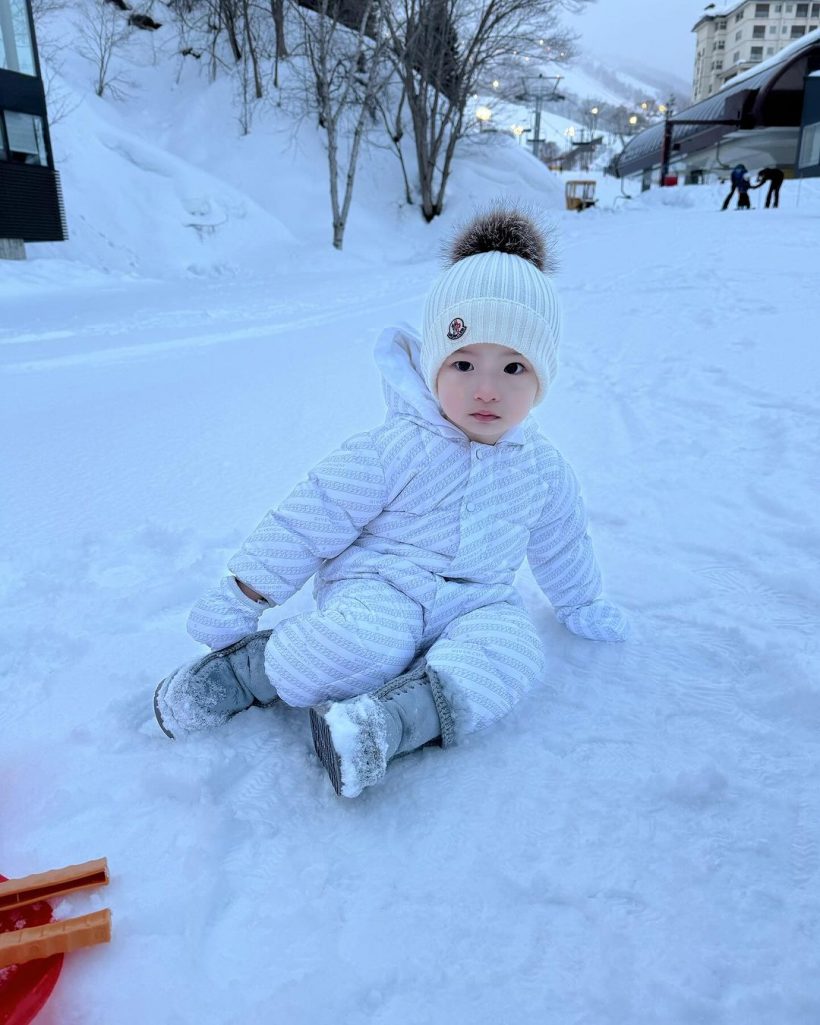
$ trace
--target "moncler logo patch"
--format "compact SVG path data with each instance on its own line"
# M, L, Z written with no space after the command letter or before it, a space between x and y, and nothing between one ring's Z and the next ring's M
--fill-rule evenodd
M447 335L448 339L453 340L458 340L467 332L467 326L461 318L454 318L450 323L448 328Z

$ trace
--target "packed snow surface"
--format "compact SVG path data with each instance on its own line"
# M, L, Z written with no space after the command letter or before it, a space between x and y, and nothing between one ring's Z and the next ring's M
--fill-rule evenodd
M602 185L602 207L579 216L562 210L562 184L522 152L490 144L460 159L448 217L428 228L415 211L364 203L343 255L327 248L325 206L299 232L298 215L245 205L237 233L197 240L165 277L180 250L167 231L154 245L152 219L131 257L82 229L70 248L48 247L0 270L0 417L4 485L0 516L2 873L13 876L107 855L112 885L59 904L61 918L110 905L115 926L111 945L71 954L41 1025L438 1025L444 1023L815 1025L820 1018L820 698L818 670L820 365L816 255L820 189L787 181L781 210L720 211L721 188L676 188L624 200L616 183ZM184 634L186 612L265 511L342 438L380 422L383 402L370 351L381 327L401 319L417 323L443 232L497 193L540 204L556 224L567 326L558 381L535 416L580 474L610 595L630 610L634 634L624 646L589 643L562 630L525 569L519 583L543 638L548 665L542 686L497 728L447 752L433 747L390 766L386 781L355 800L337 799L313 751L305 711L253 708L219 730L172 743L152 721L151 693L163 674L203 651ZM236 194L110 131L105 159L151 161L178 197L193 183L237 208ZM261 626L311 607L307 587ZM139 239L138 215L121 229ZM65 177L78 203L79 175ZM103 209L118 209L101 185Z

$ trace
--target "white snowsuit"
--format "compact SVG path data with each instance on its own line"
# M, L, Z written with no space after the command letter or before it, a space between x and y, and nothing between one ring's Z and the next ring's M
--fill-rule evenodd
M441 688L436 701L451 711L441 717L444 744L498 721L535 683L543 671L542 645L512 583L525 556L562 624L579 635L600 640L624 640L627 626L623 612L601 598L601 576L586 527L586 514L573 470L529 418L493 445L472 442L444 417L418 372L418 338L406 327L384 331L375 352L383 376L388 413L383 426L351 438L314 468L278 507L268 513L228 563L229 571L277 606L283 603L315 573L316 611L282 621L273 630L265 651L265 671L279 695L290 705L307 706L373 691L402 672L423 653ZM237 638L222 631L214 644L207 613L195 607L188 625L193 637L218 648ZM237 624L237 637L249 632L247 622Z

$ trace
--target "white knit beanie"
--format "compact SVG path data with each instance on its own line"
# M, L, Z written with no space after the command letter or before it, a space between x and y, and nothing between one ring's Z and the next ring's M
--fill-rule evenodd
M539 386L534 403L541 401L557 373L557 355L561 329L561 315L557 296L550 281L542 270L548 260L543 235L530 219L516 211L500 209L476 218L457 237L450 248L452 264L438 279L426 298L420 359L422 375L431 392L436 395L436 380L442 364L453 351L470 344L493 343L513 348L527 358L537 374Z

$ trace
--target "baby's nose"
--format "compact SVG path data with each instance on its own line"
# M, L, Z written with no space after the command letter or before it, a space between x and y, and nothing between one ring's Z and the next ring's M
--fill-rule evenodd
M474 395L476 400L489 401L498 399L498 390L492 379L485 379L477 382Z

